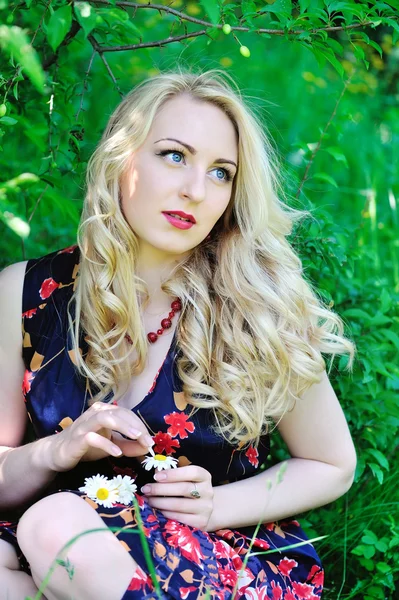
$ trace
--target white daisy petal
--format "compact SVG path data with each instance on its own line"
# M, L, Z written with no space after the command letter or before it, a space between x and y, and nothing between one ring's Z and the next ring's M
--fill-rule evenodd
M170 456L166 456L158 454L154 454L153 456L147 456L142 462L142 464L146 470L150 471L152 468L156 468L159 470L166 470L172 468L176 468L178 460Z
M119 496L119 502L122 504L129 505L132 503L134 495L137 490L137 487L132 478L128 476L124 476L118 475L113 478L114 485L118 488Z
M85 479L85 485L79 488L79 491L86 493L87 496L98 504L105 507L109 508L119 501L119 491L116 485L106 477L103 475L97 475Z

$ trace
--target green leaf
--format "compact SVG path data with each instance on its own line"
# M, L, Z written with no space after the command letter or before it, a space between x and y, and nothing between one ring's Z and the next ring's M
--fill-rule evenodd
M378 542L378 538L374 532L370 530L366 530L364 531L365 535L362 538L362 542L369 545L374 545Z
M0 123L2 123L5 125L12 126L19 122L16 119L6 116L0 118Z
M95 28L97 20L97 16L94 7L86 2L74 2L74 10L78 21L84 31L86 38L91 31Z
M371 546L365 546L363 552L364 557L368 559L370 559L374 556L376 552L375 547L370 545Z
M381 485L382 485L384 477L383 471L381 469L377 464L373 463L369 463L369 466L374 475L377 479L380 484Z
M386 542L382 541L378 541L375 545L376 549L380 551L381 552L385 553L386 552L388 548L388 544Z
M313 179L319 180L324 182L329 183L338 189L338 185L334 178L327 174L322 172L320 172L313 175Z
M3 50L8 56L13 57L16 62L20 65L33 84L40 93L45 93L44 84L45 86L45 77L37 53L31 45L25 32L20 28L16 26L9 27L5 25L0 25L0 45Z
M286 17L290 17L292 13L292 0L276 0L274 3L263 7L261 12L271 12L278 15L283 15Z
M365 311L361 309L354 308L352 309L348 309L342 312L343 316L353 317L357 318L364 319L367 321L369 321L371 317Z
M200 0L201 3L206 13L209 17L211 22L215 25L218 24L220 17L220 8L219 3L214 0Z
M50 45L54 52L62 42L70 29L72 21L72 11L70 5L65 5L54 12L51 16L47 25L47 38Z
M394 302L394 300L391 295L386 288L383 288L383 289L380 296L380 311L384 314L389 311Z
M385 336L383 337L385 337L394 344L398 351L399 349L399 336L393 330L389 329L383 329L379 331Z
M378 562L376 566L377 570L384 574L385 574L391 571L392 570L391 566L383 562Z
M21 238L24 239L28 237L30 233L30 227L28 223L21 218L11 213L6 211L3 214L0 210L0 217L6 225L8 227L17 235Z
M383 455L381 451L374 449L369 449L366 451L370 454L377 460L381 467L386 468L384 469L389 470L389 463L385 456Z
M299 0L300 10L300 14L302 14L309 8L311 0Z
M344 163L347 167L348 166L346 157L342 152L342 151L339 147L335 147L331 146L324 149L324 150L333 156L336 161Z

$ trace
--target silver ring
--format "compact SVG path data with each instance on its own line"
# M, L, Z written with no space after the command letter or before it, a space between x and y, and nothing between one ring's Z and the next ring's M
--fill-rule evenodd
M190 496L194 498L199 498L201 497L200 494L197 489L196 484L197 483L193 483L195 489L190 492Z

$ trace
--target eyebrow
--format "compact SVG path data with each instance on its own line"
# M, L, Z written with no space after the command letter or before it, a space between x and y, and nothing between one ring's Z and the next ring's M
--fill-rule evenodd
M159 142L161 141L165 141L167 140L176 142L180 144L186 148L191 154L195 155L198 152L192 146L182 141L175 138L160 138L162 139L156 141L154 144ZM223 158L219 158L214 161L217 164L223 163L227 163L231 164L237 168L237 164L233 161L228 159Z

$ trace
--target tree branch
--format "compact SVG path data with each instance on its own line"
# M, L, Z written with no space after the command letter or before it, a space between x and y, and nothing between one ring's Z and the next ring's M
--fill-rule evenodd
M89 62L88 68L85 74L85 76L83 84L83 88L79 107L75 117L75 121L77 122L81 111L83 107L83 101L85 92L87 88L87 84L88 78L93 62L95 56L98 50L94 49L93 48L93 52Z
M100 4L110 6L117 6L137 9L151 9L165 12L174 15L182 20L192 22L206 27L213 28L222 29L224 24L214 24L210 22L190 16L182 12L165 5L155 4L142 4L126 1L128 0L117 0L114 5L107 0L89 0L89 4ZM305 30L307 29L289 30L260 28L254 31L248 27L240 26L231 26L231 30L245 32L251 31L254 33L264 33L272 35L299 35L305 33L317 33L323 31L342 31L372 25L374 21L367 21L363 23L357 23L346 26L331 26L320 28Z
M142 43L123 46L116 46L106 47L98 45L98 52L101 54L105 52L113 52L131 50L135 50L145 48L162 46L171 43L187 39L204 35L208 35L206 30L201 30L199 31L190 33L178 36L165 38L165 39L152 42L146 42Z
M123 98L123 94L119 87L116 79L107 61L103 55L104 50L101 49L98 43L91 33L88 37L88 39L92 46L94 50L98 53L106 68L121 98Z
M299 198L304 184L308 178L308 174L311 167L314 161L316 155L320 149L322 141L337 111L337 109L353 77L355 69L350 75L347 80L335 105L331 115L327 123L322 132L316 147L315 148L307 165L302 179L296 194L296 198Z

